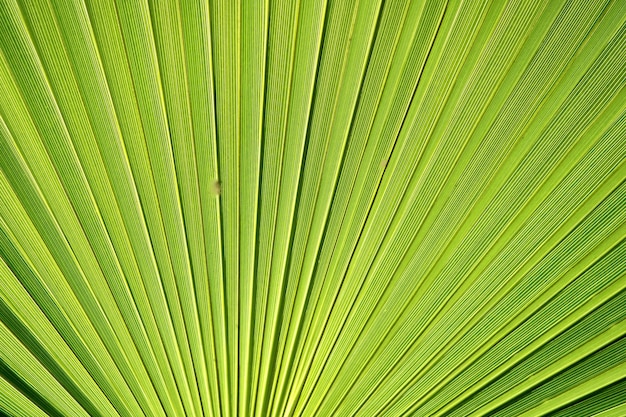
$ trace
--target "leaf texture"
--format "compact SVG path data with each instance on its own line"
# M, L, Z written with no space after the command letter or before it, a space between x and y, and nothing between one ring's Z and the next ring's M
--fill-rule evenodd
M626 2L618 0L354 0L0 0L0 416L243 416L626 416Z

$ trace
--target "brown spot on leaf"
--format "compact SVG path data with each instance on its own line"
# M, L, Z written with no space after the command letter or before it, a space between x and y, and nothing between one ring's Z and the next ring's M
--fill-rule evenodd
M216 196L219 196L221 193L221 182L218 180L216 180L212 182L211 187L211 193Z

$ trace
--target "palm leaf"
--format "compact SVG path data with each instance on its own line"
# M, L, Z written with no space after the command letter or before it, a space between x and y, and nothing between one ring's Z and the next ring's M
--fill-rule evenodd
M626 3L619 0L468 1L340 0L203 1L199 0L0 0L0 414L15 416L479 416L623 416L626 408Z

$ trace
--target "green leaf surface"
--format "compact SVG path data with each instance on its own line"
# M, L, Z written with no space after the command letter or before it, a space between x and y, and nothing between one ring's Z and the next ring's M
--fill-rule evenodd
M624 416L626 407L626 2L618 0L354 0L0 0L0 416L278 416Z

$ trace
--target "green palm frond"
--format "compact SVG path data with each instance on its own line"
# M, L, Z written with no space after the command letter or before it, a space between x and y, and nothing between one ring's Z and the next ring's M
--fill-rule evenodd
M243 416L592 416L626 416L626 1L617 0L0 0L0 416Z

